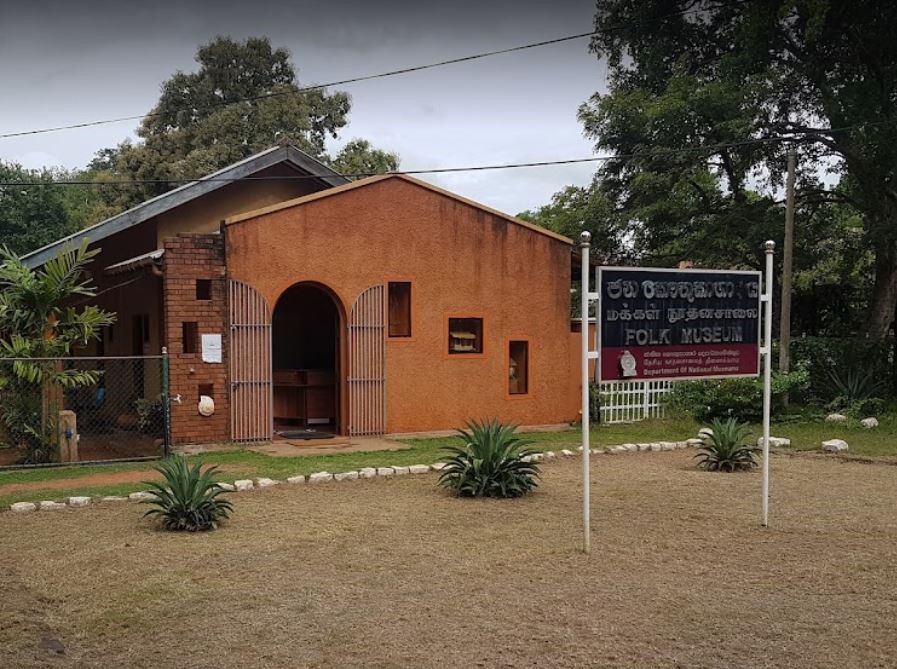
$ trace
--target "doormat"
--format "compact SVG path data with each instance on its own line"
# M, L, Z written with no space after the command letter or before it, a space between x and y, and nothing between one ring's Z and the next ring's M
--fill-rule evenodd
M299 439L303 440L324 439L334 438L335 434L331 432L327 432L313 429L308 429L304 430L290 430L280 431L276 433L279 436L286 439Z

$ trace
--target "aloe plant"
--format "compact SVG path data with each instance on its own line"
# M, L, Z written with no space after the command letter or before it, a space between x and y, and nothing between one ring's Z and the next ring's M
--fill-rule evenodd
M202 472L201 463L190 466L186 458L182 456L173 456L161 462L155 469L163 475L164 482L147 482L149 491L155 498L141 501L158 507L145 512L144 516L159 516L164 530L195 532L216 529L221 521L227 518L233 509L232 504L228 501L219 497L223 490L213 479L217 467L211 467Z
M731 472L750 469L757 466L756 455L758 448L746 445L745 441L750 433L749 426L734 419L723 421L717 419L712 422L710 434L706 433L701 437L704 444L695 457L699 459L699 466L708 471L726 471Z
M494 419L482 422L469 421L466 430L457 430L464 442L464 446L451 446L444 449L449 456L440 476L439 484L456 492L459 496L512 498L528 494L538 485L539 467L530 458L536 451L525 448L529 443L514 434L516 426L503 424Z

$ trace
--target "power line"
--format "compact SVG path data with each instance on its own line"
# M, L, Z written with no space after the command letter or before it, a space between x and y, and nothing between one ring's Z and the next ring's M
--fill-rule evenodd
M752 145L791 142L797 142L798 138L791 136L775 136L713 145L656 151L553 160L455 167L408 170L399 170L385 173L373 172L346 174L340 175L349 178L362 178L387 174L411 176L415 175L486 171L506 169L531 168L619 160L629 160L641 158L653 158L691 153L711 153L726 149ZM175 184L206 182L263 181L290 181L310 179L321 179L320 175L298 174L294 175L276 175L233 177L214 177L167 179L108 180L23 181L0 181L0 187L58 186L117 186Z
M835 128L819 128L787 135L778 135L710 145L589 157L539 161L411 170L399 170L385 173L379 172L369 172L341 174L345 178L362 178L386 174L401 175L415 175L486 171L506 169L531 168L597 162L667 157L692 153L705 153L712 154L723 150L757 145L781 143L804 143L803 135L835 134L875 126L895 124L897 120L867 122ZM63 186L117 186L181 184L205 182L266 181L290 181L310 179L321 179L320 175L297 174L235 177L219 177L211 176L195 178L146 179L35 181L0 181L0 187Z
M501 49L420 65L407 67L368 75L363 75L285 91L277 91L244 98L211 104L206 108L210 109L283 96L320 90L330 87L339 86L395 76L517 52L586 38L607 32L611 32L633 25L627 24L608 27L597 30ZM161 112L148 112L148 113L21 131L0 134L0 139L4 139L98 126L161 116ZM707 9L694 9L664 15L656 18L658 20L705 12ZM195 111L191 108L180 108L172 112ZM740 4L748 0L741 0L733 4Z

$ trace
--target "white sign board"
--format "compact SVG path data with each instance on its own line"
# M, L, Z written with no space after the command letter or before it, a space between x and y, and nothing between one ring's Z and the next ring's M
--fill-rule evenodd
M219 334L203 334L201 337L201 345L202 361L209 363L222 363L222 336Z

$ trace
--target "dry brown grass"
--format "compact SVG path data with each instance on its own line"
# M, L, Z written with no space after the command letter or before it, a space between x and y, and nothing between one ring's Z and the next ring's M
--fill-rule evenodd
M775 457L771 529L758 528L759 474L719 475L694 471L687 452L594 458L594 553L588 558L579 553L580 468L574 459L546 466L543 485L533 497L516 501L460 501L434 489L435 475L269 490L236 496L236 516L222 531L201 535L166 535L139 518L142 506L118 503L83 510L0 517L0 666L194 667L243 666L553 666L800 667L891 666L897 656L897 517L894 512L896 467L794 457ZM53 640L61 641L66 654L53 657Z

